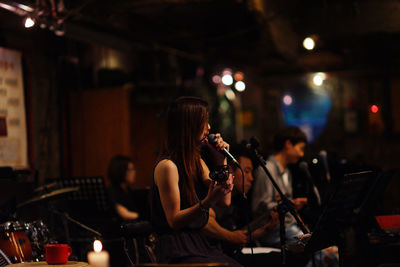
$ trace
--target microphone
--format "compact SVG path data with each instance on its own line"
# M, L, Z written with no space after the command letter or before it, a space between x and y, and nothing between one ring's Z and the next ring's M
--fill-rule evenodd
M318 190L313 181L313 179L309 170L307 162L303 161L299 163L299 167L303 172L311 184L315 195L316 196L318 205L321 206L321 198Z
M238 162L234 157L228 150L224 148L225 149L219 150L217 150L217 151L225 156L231 161L235 164L240 167L239 163ZM214 146L214 148L216 147L217 139L216 135L214 134L209 134L208 136L208 140L210 144Z
M327 152L325 150L321 150L319 153L319 155L322 161L323 166L325 171L326 179L328 182L329 184L331 181L331 177L330 173L329 168L327 157Z

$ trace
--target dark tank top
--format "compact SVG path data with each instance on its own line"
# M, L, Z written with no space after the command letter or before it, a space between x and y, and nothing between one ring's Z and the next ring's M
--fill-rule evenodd
M169 233L175 232L169 226L162 206L159 192L158 188L154 182L154 172L153 175L151 189L151 219L152 225L155 230L158 234ZM187 198L186 193L183 187L182 173L178 168L179 180L178 184L180 193L180 209L182 210L190 207L191 206ZM203 213L202 218L199 218L188 225L180 231L200 230L207 224L208 220L208 213ZM195 189L198 200L202 200L207 194L207 189L202 183L202 181L195 181ZM162 158L156 165L161 161L169 158Z

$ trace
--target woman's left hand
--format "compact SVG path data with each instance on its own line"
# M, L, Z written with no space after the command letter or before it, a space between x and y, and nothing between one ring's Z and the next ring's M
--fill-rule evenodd
M231 192L232 191L234 186L233 181L235 177L234 176L232 173L229 173L228 178L223 185L224 190L223 191L225 195Z

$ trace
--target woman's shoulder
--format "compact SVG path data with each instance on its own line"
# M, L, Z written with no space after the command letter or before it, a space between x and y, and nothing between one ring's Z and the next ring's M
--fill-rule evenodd
M163 170L166 169L176 169L177 171L177 167L176 165L171 159L165 158L166 159L162 159L156 164L155 168L156 170L159 169Z
M161 177L169 177L179 179L178 174L178 170L177 166L172 160L168 159L161 159L156 165L154 171L154 178L157 185L159 179L161 179Z

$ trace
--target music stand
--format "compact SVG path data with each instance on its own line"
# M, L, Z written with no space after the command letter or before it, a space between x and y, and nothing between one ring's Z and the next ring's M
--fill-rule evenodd
M360 224L361 209L371 196L371 193L376 185L380 177L376 172L368 171L346 174L329 201L318 221L314 230L310 238L307 242L304 249L305 252L315 252L334 245L339 246L339 264L343 266L344 249L351 243L349 239L353 239L360 233L361 229L356 229L356 225ZM352 245L358 250L358 246L361 242ZM359 241L366 241L364 240L356 240Z
M373 181L378 177L373 171L365 171L356 173L346 174L334 193L331 198L319 219L312 234L305 247L305 251L313 252L338 244L340 240L338 240L341 230L345 227L354 224L356 215L354 212L364 201L365 193L369 192L369 186L375 184Z
M78 178L61 179L60 184L61 188L75 187L79 187L81 189L79 191L69 194L67 199L74 208L75 211L80 211L85 213L89 212L95 214L102 214L107 213L111 210L109 202L108 195L106 191L105 185L103 177L76 177Z
M64 188L79 187L79 190L71 193L67 196L68 205L74 217L78 217L81 220L87 221L87 218L93 218L106 217L105 215L111 211L103 177L77 177L73 178L63 179L59 181L60 188ZM94 234L99 237L103 235L101 233L70 217L68 213L58 211L52 206L52 212L62 216L66 225L66 220L67 220ZM65 225L67 240L69 239L69 228ZM90 221L90 225L97 221Z

